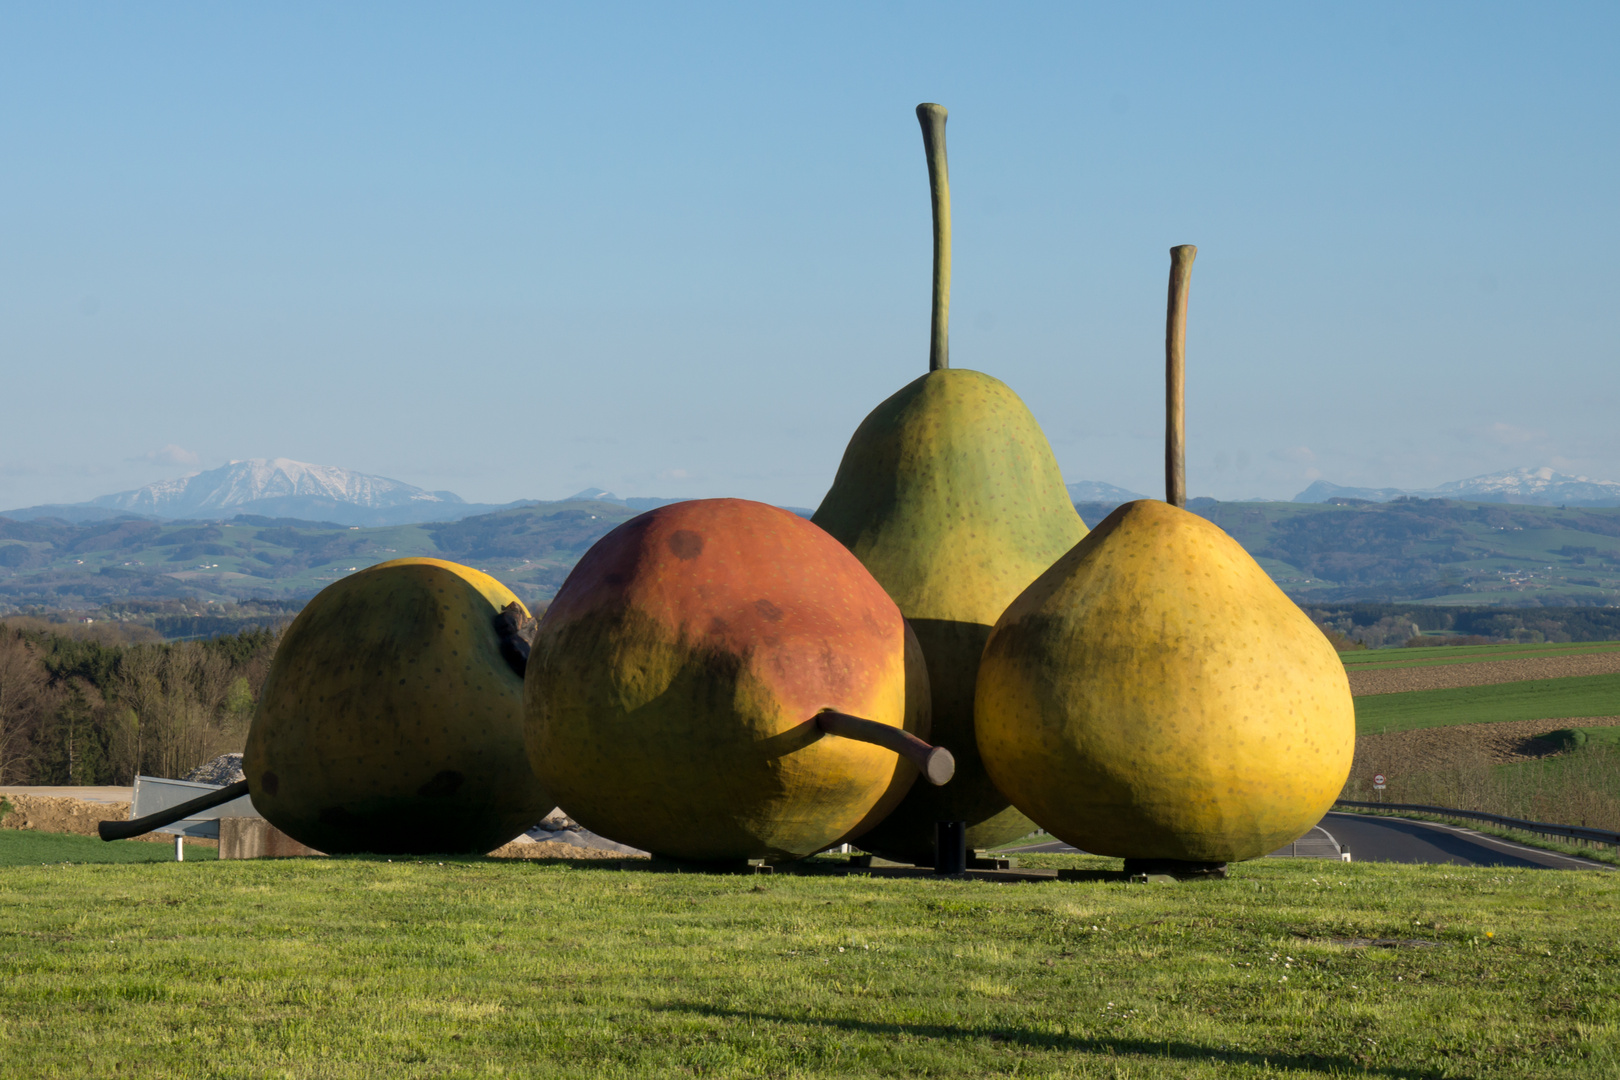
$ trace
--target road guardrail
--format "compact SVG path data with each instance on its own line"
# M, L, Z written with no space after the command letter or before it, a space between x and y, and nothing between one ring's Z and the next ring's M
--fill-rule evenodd
M1457 818L1479 820L1526 832L1535 833L1543 836L1576 839L1620 847L1620 832L1518 819L1490 813L1416 804L1407 804L1337 800L1334 805L1379 810L1401 810Z

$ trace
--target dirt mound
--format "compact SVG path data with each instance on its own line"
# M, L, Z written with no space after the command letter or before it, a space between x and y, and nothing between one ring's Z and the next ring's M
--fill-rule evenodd
M0 828L97 836L97 825L103 820L128 821L130 806L128 802L88 801L70 797L29 795L9 792L3 796L13 809L0 822ZM173 844L172 834L150 833L133 839ZM216 840L188 837L186 843L210 847L218 845Z
M489 853L489 857L524 859L576 859L605 860L646 859L646 855L632 855L621 852L594 848L588 848L551 841L513 841Z
M1358 737L1351 775L1353 783L1379 772L1389 775L1409 775L1478 764L1509 764L1550 756L1561 749L1557 744L1537 737L1559 728L1620 726L1620 716L1590 718L1518 721L1451 726Z
M0 823L0 828L65 833L96 836L98 823L105 820L128 820L130 806L128 802L92 802L69 797L50 797L9 793L4 797L13 809Z
M1470 663L1441 664L1416 667L1367 670L1350 670L1348 674L1353 695L1359 696L1488 685L1533 680L1620 673L1620 651L1568 656L1553 656Z

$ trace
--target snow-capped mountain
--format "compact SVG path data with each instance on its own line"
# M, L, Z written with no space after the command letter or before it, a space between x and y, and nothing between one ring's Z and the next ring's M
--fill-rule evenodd
M599 501L612 503L639 511L643 511L669 504L687 501L685 497L668 498L664 497L637 497L621 498L615 494L598 487L588 487L561 501Z
M1559 473L1548 467L1534 468L1524 467L1447 483L1432 489L1418 490L1347 488L1318 480L1294 498L1294 502L1324 502L1334 497L1355 498L1381 502L1404 496L1428 498L1446 498L1464 501L1589 507L1620 506L1620 483Z
M241 508L267 500L310 499L372 509L392 508L417 504L463 504L461 498L447 491L432 492L392 479L368 475L333 466L316 465L283 458L238 460L222 467L91 500L91 505L141 514L172 518L213 517L225 511L244 512Z
M503 509L534 504L532 499L503 504L470 504L449 491L428 491L399 481L340 468L277 458L235 461L223 467L76 504L51 504L4 511L3 516L22 521L51 517L74 522L110 519L131 514L152 518L227 519L242 515L335 523L350 526L376 526L451 521Z
M1549 467L1522 468L1441 485L1434 493L1449 498L1547 505L1608 506L1620 505L1620 483L1558 473Z
M1387 488L1361 488L1337 485L1326 481L1318 480L1294 497L1292 502L1309 503L1323 503L1335 498L1346 498L1377 502L1384 502L1407 496L1418 496L1424 494L1414 490Z
M1078 503L1083 502L1108 503L1119 504L1143 499L1148 497L1109 483L1094 481L1082 481L1066 485L1071 501Z

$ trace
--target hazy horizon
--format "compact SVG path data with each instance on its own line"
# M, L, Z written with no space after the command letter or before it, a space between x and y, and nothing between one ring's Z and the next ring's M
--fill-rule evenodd
M78 502L237 459L282 456L380 475L481 503L564 496L594 484L628 497L729 495L814 507L860 418L927 367L930 210L915 103L947 105L954 220L952 363L993 373L1020 393L1048 434L1066 478L1159 491L1163 310L1169 246L1196 243L1188 344L1189 488L1198 495L1289 499L1313 482L1416 489L1524 465L1620 480L1611 262L1620 11L1592 3L1533 10L1504 4L1103 8L931 4L791 10L740 5L550 8L497 3L466 11L421 5L112 8L71 3L0 11L0 128L9 156L0 174L0 312L10 409L0 437L0 507Z
M667 497L662 492L633 490L615 491L601 485L587 484L575 491L559 496L512 495L508 497L484 500L462 499L463 503L476 506L502 505L528 501L559 501L594 491L601 491L607 497L630 500ZM137 488L116 492L105 492L86 500L78 500L74 503L48 502L27 507L0 507L0 515L9 510L33 509L42 505L86 505L115 496L131 494L152 487L159 487L206 473L217 472L223 468L249 460L267 461L267 459L236 459L211 469L191 469ZM1154 498L1156 494L1136 491L1093 478L1074 479L1065 477L1065 481L1073 493L1073 488L1089 485L1117 490L1099 495L1093 500L1110 501L1109 496ZM1287 502L1292 501L1320 481L1313 481L1311 485L1291 495L1278 497L1266 496L1228 497L1222 501L1249 502ZM369 475L375 478L401 483L438 495L449 494L461 499L460 492L426 489L402 477L379 473ZM1432 492L1441 485L1432 485L1427 488L1406 489L1409 493L1420 494ZM1333 485L1353 494L1368 489L1346 485ZM1600 482L1615 483L1602 477L1569 477L1573 479L1588 479ZM291 461L295 465L312 465L332 467L334 463L312 463ZM820 501L819 497L811 503L803 504L801 508L813 509ZM1196 491L1189 496L1194 499L1207 497ZM1075 494L1076 501L1086 501L1087 496ZM1462 477L1455 480L1465 481L1484 477ZM687 497L717 497L714 493ZM778 500L777 505L801 506L801 504L783 503ZM272 463L289 459L268 459ZM1390 490L1390 485L1381 485L1383 489ZM1542 467L1541 473L1550 471ZM1535 471L1533 468L1520 471ZM196 516L188 513L181 516ZM1464 501L1469 497L1462 494Z

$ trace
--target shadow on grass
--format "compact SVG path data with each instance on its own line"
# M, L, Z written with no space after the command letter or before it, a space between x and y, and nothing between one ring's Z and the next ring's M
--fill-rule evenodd
M1178 1041L1058 1035L1005 1026L968 1027L945 1024L906 1024L753 1012L702 1005L680 1004L659 1007L663 1011L680 1012L722 1019L819 1026L878 1036L906 1035L947 1040L980 1040L1029 1048L1109 1055L1123 1055L1279 1067L1317 1071L1343 1071L1417 1080L1434 1076L1433 1069L1372 1065L1350 1056L1277 1053L1225 1050Z

